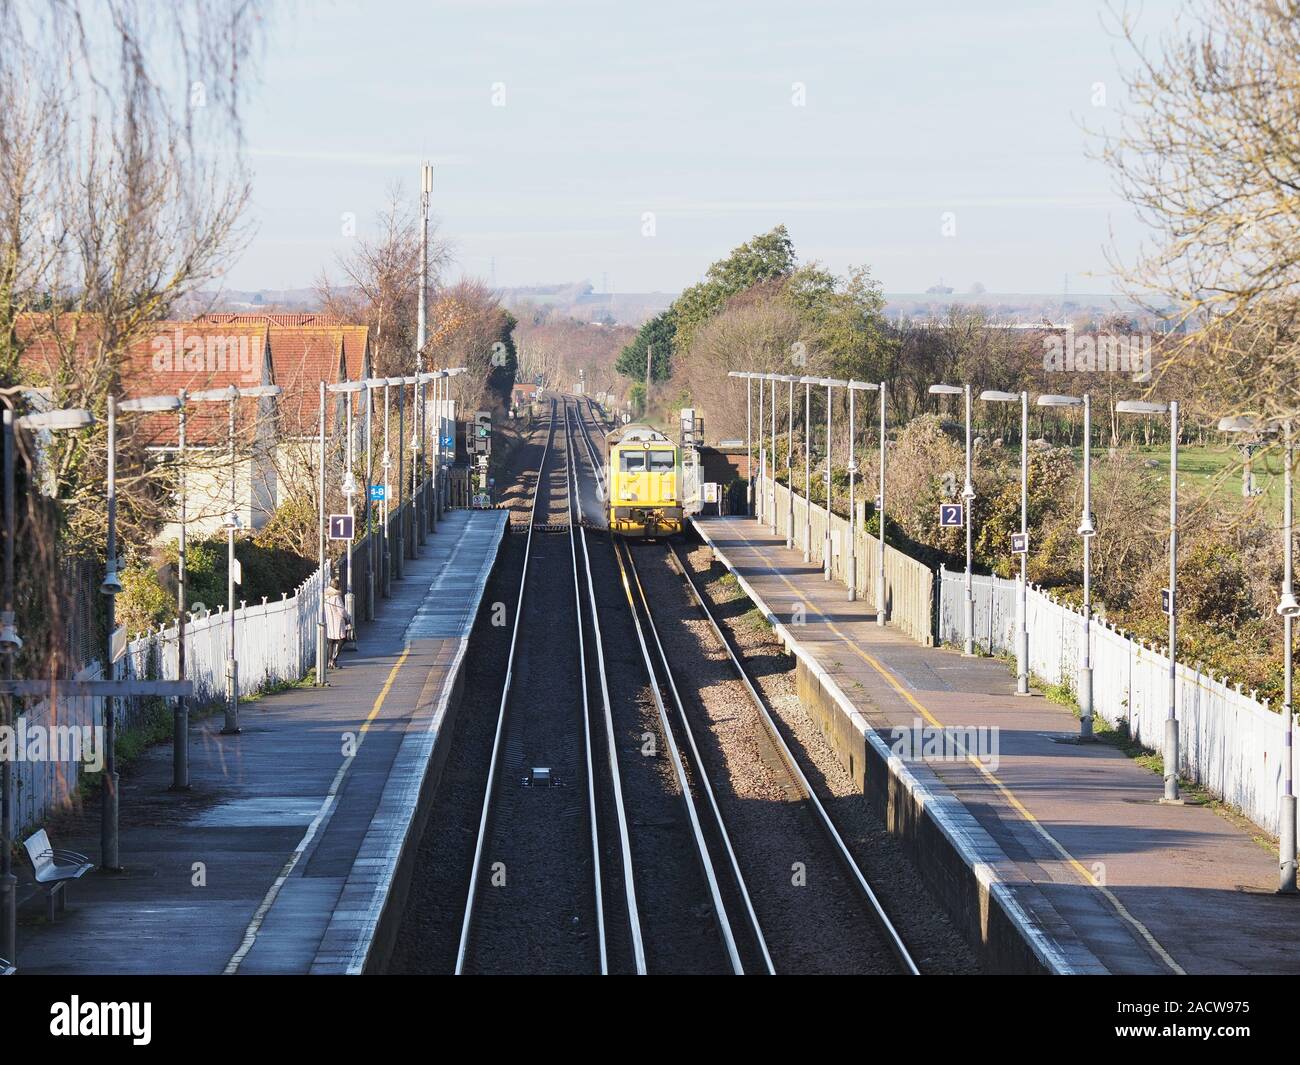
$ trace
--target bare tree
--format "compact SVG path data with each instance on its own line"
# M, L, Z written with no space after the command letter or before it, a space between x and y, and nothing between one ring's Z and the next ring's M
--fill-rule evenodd
M1213 370L1197 379L1220 399L1219 408L1292 416L1300 411L1300 386L1294 369L1300 361L1300 140L1296 139L1294 117L1300 109L1300 5L1294 0L1200 0L1153 49L1138 40L1135 18L1123 16L1119 27L1136 60L1127 85L1130 103L1117 130L1105 139L1102 154L1112 168L1120 192L1155 233L1132 262L1113 261L1135 295L1185 329L1163 367L1194 365Z

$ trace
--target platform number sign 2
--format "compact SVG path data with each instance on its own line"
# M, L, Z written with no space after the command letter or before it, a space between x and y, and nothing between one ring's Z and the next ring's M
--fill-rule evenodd
M945 528L958 528L964 525L963 505L954 503L944 503L939 505L939 526Z
M1029 550L1029 538L1027 533L1012 533L1010 538L1011 540L1011 552L1014 554L1027 554Z

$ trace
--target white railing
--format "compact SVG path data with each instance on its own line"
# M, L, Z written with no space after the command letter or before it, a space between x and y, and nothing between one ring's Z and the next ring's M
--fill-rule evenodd
M277 684L300 680L315 663L318 602L321 575L318 569L295 592L280 599L235 610L239 694L244 698ZM56 809L67 804L79 786L85 763L64 759L30 757L15 763L16 823L21 827L40 824ZM224 698L231 616L224 610L193 614L186 627L187 677L194 683L193 707L202 707ZM177 629L175 625L131 640L118 668L118 676L148 679L174 679L177 675ZM52 728L100 728L103 724L103 698L60 697L31 706L20 717L29 734L34 727L49 735ZM120 699L115 717L119 736L143 725L147 699ZM80 673L78 679L93 679L101 676L98 662Z
M1181 773L1241 812L1270 833L1277 834L1286 725L1281 716L1239 686L1180 662L1176 671L1176 714L1179 724ZM1125 724L1133 738L1148 748L1160 750L1168 707L1168 656L1095 617L1090 627L1094 711L1112 725ZM1031 585L1027 595L1030 671L1046 682L1076 691L1083 636L1082 612ZM1015 581L978 575L973 578L977 644L987 653L1014 654ZM964 573L940 570L939 641L961 644ZM1294 741L1300 746L1299 728Z

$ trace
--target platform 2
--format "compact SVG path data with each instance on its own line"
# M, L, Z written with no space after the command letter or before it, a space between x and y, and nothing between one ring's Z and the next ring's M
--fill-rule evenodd
M378 605L376 621L360 628L355 652L344 652L325 689L298 688L244 704L239 735L222 737L220 712L197 723L191 733L191 791L170 793L170 743L151 748L122 780L120 874L93 872L72 886L68 907L54 926L41 922L39 899L28 903L19 914L19 973L348 973L377 967L394 924L389 899L400 879L403 859L418 841L417 807L440 768L444 719L457 693L466 646L504 532L505 512L452 511ZM96 856L99 849L96 811L89 810L56 836L56 844Z
M983 947L994 968L1020 968L1013 945L1002 940L1019 935L1035 968L1056 973L1300 973L1300 898L1275 895L1278 857L1256 838L1264 834L1205 805L1159 805L1163 779L1109 744L1060 743L1079 730L1074 714L1040 696L1016 697L1013 677L1001 660L965 657L956 649L923 647L894 629L877 626L873 602L848 602L846 590L752 519L696 518L695 527L800 660L800 694L845 757L857 739L867 768L858 767L866 792L882 804L892 830L906 837L936 893ZM969 758L920 760L901 757L922 727L998 728L997 761L982 768Z

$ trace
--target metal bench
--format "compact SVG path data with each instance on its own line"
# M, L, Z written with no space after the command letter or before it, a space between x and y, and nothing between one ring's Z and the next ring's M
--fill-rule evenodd
M16 969L10 962L3 958L0 958L0 975L12 975L16 973Z
M23 842L32 865L36 882L45 890L47 898L47 915L50 922L55 920L57 898L59 910L66 908L66 883L78 879L94 867L86 856L73 851L53 849L47 834L42 828Z

